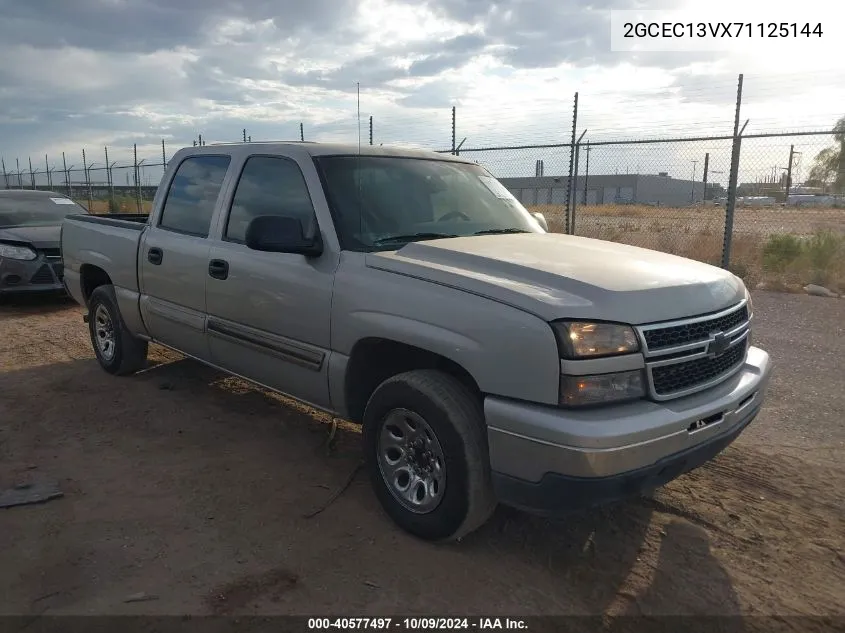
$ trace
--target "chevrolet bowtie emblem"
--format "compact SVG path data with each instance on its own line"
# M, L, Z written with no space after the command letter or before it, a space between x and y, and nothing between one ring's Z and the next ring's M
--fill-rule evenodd
M708 344L707 351L709 357L714 358L723 354L730 346L730 338L722 331L711 334Z

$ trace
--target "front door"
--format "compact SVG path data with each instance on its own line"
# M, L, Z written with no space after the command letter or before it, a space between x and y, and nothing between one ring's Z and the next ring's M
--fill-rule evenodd
M298 254L261 252L249 249L244 243L246 228L251 218L267 215L280 215L300 218L306 234L319 229L308 189L298 163L285 157L254 155L246 159L234 192L229 212L220 223L221 239L213 241L208 258L208 280L206 286L209 345L214 363L247 378L320 407L329 409L328 366L332 288L337 255L327 251L318 257L309 258Z
M154 339L202 360L210 360L205 330L207 269L210 244L208 237L214 211L230 161L229 156L215 155L187 157L179 166L170 184L156 225L147 230L139 252L141 279L140 309L147 328Z

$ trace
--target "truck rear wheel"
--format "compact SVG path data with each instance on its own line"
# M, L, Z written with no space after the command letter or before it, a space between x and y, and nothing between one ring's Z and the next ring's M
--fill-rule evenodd
M457 540L481 526L491 515L496 505L492 488L485 425L481 403L464 385L448 374L434 370L415 370L392 377L383 382L372 395L364 412L363 433L365 459L375 493L386 513L404 530L426 540L441 541Z
M148 343L131 335L127 330L121 318L113 286L109 285L101 285L93 291L89 300L89 314L88 323L92 346L98 361L104 370L115 375L126 375L134 373L145 367L148 350Z

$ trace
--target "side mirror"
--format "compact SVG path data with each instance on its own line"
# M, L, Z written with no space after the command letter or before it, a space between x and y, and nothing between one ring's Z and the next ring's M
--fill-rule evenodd
M301 254L310 257L319 256L323 251L323 246L318 232L315 238L305 238L301 221L297 218L285 216L259 216L252 219L246 229L245 240L247 247L253 250L268 252L291 253Z
M543 214L538 212L532 212L531 214L540 225L544 231L548 232L549 230L548 224Z

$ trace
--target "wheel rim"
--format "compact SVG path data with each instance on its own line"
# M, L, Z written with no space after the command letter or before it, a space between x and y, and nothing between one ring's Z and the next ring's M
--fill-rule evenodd
M383 479L394 498L405 508L414 513L423 514L433 511L443 499L446 483L446 464L444 454L438 439L429 424L417 413L404 409L393 409L383 419L378 444L378 464Z
M94 318L94 322L95 342L102 357L106 360L110 360L114 357L115 351L115 335L112 320L108 311L104 305L101 304L96 307Z

